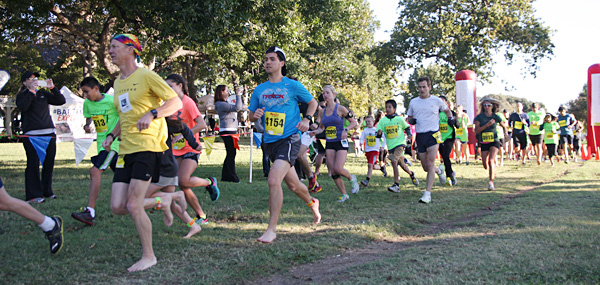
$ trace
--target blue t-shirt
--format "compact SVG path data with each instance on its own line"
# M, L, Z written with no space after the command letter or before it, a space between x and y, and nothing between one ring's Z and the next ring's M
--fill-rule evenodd
M253 91L249 108L250 111L254 112L259 108L265 108L265 114L262 118L262 124L265 129L264 136L264 143L271 143L300 132L296 127L301 119L298 103L307 103L311 101L313 97L300 82L292 80L284 76L282 81L277 83L272 83L268 81L257 86Z
M560 134L563 135L573 135L573 131L572 127L571 129L567 128L568 126L573 124L576 120L575 117L571 114L566 114L565 116L561 116L559 113L557 121L560 127Z

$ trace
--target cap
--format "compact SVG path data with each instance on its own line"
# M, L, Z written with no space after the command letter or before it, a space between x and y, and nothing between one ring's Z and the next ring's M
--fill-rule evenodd
M28 79L33 75L37 77L41 76L40 75L40 74L36 72L26 71L21 77L21 82L25 82Z
M286 62L286 56L283 50L280 48L276 46L272 46L266 50L265 54L274 52L274 53L278 54L278 58L282 61ZM286 65L284 65L281 70L282 75L284 76L287 74L287 70Z

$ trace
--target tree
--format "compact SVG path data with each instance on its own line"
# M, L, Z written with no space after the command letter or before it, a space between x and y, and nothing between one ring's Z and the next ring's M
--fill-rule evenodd
M454 77L451 70L448 67L436 64L432 64L427 67L419 67L415 69L408 79L407 85L407 89L399 94L403 99L403 104L407 110L411 99L418 97L419 93L417 87L417 82L418 78L426 76L430 78L432 85L431 94L436 96L443 95L453 101L455 97L455 88Z
M382 47L392 57L388 61L394 62L397 67L403 68L415 66L427 59L431 59L454 72L465 69L474 70L480 79L485 80L493 76L493 55L502 50L507 61L511 64L517 55L521 56L528 65L528 70L534 77L540 61L552 55L554 46L550 38L552 31L533 15L534 11L531 0L400 0L400 16L394 28L390 41Z
M573 114L577 120L582 121L585 127L587 120L587 112L588 108L587 101L587 84L584 84L583 88L578 97L577 98L566 103L567 112Z
M534 102L524 98L507 95L497 94L489 94L479 98L478 100L482 100L482 99L491 97L501 102L500 110L505 109L510 113L514 112L516 111L516 107L519 102L523 104L523 112L527 113L527 112L531 111L531 106ZM546 108L544 104L540 102L536 102L541 110ZM549 110L545 110L546 112L550 112Z

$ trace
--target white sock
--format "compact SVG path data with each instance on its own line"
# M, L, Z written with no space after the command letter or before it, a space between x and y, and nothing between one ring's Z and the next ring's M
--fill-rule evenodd
M424 194L429 194L430 195L431 194L430 191L424 191Z
M93 218L95 218L95 212L94 208L88 207L86 208L89 210L90 214L92 217Z
M56 225L55 221L51 218L47 216L46 215L43 223L38 226L45 232L52 230L55 226Z

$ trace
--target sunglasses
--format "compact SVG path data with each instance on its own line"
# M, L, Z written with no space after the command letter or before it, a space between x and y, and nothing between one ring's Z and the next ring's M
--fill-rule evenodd
M483 104L484 107L490 107L494 105L491 104Z

